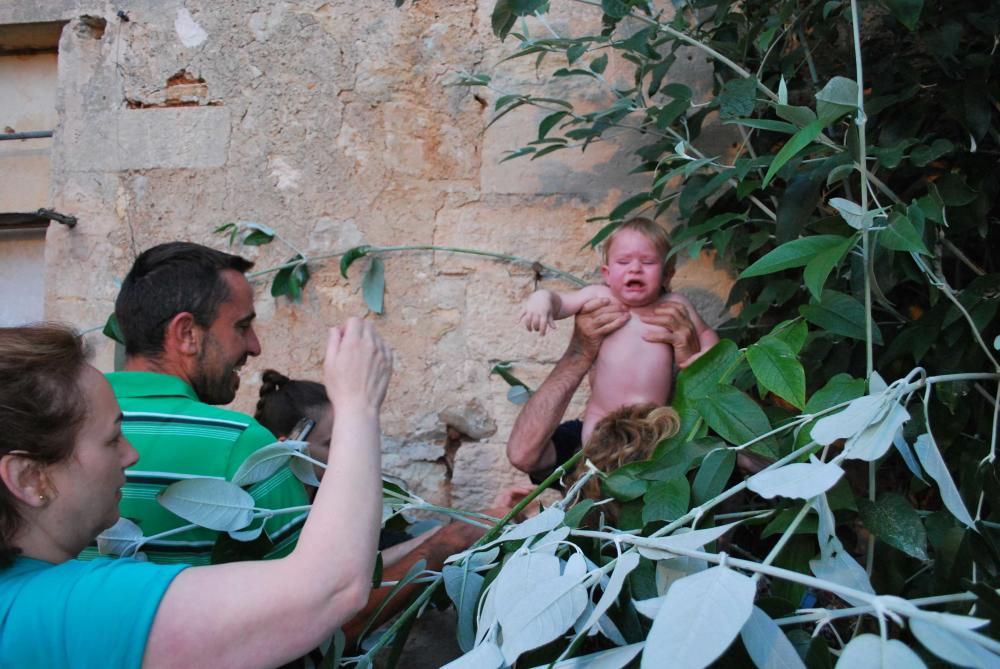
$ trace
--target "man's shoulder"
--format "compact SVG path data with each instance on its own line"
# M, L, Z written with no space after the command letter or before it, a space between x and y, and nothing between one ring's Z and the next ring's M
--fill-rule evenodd
M106 375L120 403L127 422L145 421L156 423L190 423L192 428L198 425L224 427L240 432L248 432L268 443L273 440L272 435L253 417L245 413L223 407L208 404L198 399L193 389L184 380L171 375L148 372L114 372Z

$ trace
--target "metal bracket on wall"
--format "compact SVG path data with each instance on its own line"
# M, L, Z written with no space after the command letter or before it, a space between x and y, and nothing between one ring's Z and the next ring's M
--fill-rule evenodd
M11 140L23 140L41 138L53 138L54 130L44 130L42 131L9 132L0 133L0 141Z
M42 208L33 213L0 213L0 230L32 229L45 228L51 220L73 229L79 220L74 216L60 213L50 209Z

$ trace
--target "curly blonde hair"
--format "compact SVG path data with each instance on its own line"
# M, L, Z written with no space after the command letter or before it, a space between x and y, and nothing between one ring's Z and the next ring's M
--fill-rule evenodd
M587 471L587 459L602 472L608 473L628 463L648 459L661 441L676 434L680 426L680 417L672 407L649 404L640 404L623 407L605 416L596 426L588 442L583 448L584 455L575 469L566 476L565 486L570 487ZM585 484L580 492L583 497L597 499L601 498L600 481L595 476ZM618 504L612 503L602 507L609 522L617 520Z

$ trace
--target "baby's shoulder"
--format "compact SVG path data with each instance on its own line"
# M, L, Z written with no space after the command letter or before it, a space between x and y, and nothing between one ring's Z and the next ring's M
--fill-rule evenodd
M609 287L604 284L591 284L580 289L579 294L586 299L589 299L601 297L609 297L612 295Z
M667 302L673 302L678 303L688 308L693 308L692 304L686 297L679 293L675 292L666 292L658 299L658 305Z

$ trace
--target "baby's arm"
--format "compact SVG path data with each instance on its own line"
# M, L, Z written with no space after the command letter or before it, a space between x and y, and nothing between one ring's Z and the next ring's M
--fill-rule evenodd
M700 350L684 360L677 363L680 368L685 368L719 342L719 338L716 332L701 318L693 304L685 297L678 293L670 293L664 298L664 302L675 302L683 306L690 320L694 326L700 346Z
M557 293L544 289L540 289L531 294L525 302L519 315L518 322L524 322L526 328L530 331L539 331L543 337L549 328L555 329L554 321L564 319L579 313L583 305L589 300L595 297L606 297L607 287L600 285L591 285L570 293Z

